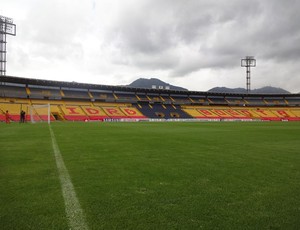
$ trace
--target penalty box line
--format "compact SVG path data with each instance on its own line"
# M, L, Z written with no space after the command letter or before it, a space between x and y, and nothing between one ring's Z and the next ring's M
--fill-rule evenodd
M88 227L86 223L84 215L83 210L82 210L73 185L68 171L65 165L59 148L57 144L55 136L50 124L49 123L49 128L52 141L52 145L58 171L61 187L65 205L65 209L67 218L69 222L69 225L70 229L79 230L88 230Z

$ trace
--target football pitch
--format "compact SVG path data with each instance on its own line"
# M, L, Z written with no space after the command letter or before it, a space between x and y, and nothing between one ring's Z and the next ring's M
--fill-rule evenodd
M64 229L77 228L72 223L72 218L76 220L78 229L238 229L299 229L300 223L300 122L239 122L185 123L181 122L165 123L142 122L138 123L107 123L60 122L51 124L51 128L46 124L0 124L0 229Z

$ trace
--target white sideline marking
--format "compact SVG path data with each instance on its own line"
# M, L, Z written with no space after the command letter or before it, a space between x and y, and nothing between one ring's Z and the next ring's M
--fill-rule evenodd
M69 224L70 229L79 230L86 230L88 229L82 209L78 200L75 192L74 187L71 181L70 176L67 169L65 165L61 154L55 138L54 133L50 125L49 126L51 136L54 153L57 167L63 195L65 206L66 213Z

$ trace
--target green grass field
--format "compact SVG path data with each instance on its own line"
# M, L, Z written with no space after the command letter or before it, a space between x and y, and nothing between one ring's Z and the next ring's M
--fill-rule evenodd
M300 229L300 122L282 122L254 123L240 122L188 123L52 123L51 126L66 167L69 173L89 229ZM0 135L0 229L68 229L68 220L65 213L65 207L48 124L13 124L7 125L2 123Z

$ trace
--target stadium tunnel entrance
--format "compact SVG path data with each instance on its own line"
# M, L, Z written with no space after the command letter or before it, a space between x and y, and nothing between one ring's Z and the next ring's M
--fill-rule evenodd
M51 114L54 118L56 121L64 121L65 120L62 115L61 115L57 112L52 112Z

